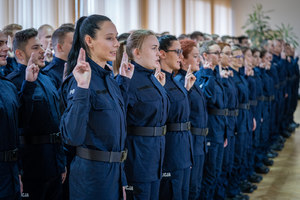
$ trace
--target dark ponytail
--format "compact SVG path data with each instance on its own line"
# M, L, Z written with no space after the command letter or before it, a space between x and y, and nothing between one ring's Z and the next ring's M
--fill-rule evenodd
M70 51L68 56L67 69L67 75L69 75L73 70L77 64L77 59L79 54L80 48L83 48L86 52L87 56L89 56L89 49L87 46L85 42L85 36L88 35L92 38L95 39L96 33L97 30L101 30L101 24L106 21L111 21L108 17L101 15L92 15L88 17L84 16L79 19L76 24L75 32L74 33L72 47Z

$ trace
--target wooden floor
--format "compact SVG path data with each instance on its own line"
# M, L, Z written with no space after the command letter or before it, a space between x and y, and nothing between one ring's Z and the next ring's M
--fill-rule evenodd
M283 150L279 152L279 156L274 159L274 165L270 168L270 172L263 176L262 182L257 185L258 189L249 195L251 200L300 200L300 128L297 128L290 138L286 140L285 146ZM295 121L299 123L300 121L300 102L299 100L297 110L295 114Z

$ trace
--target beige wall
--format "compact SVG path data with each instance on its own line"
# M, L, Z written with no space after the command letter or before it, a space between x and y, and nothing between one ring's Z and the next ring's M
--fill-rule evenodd
M252 6L258 3L262 4L264 10L273 10L273 12L267 14L271 17L270 25L274 29L277 24L280 25L281 23L288 24L294 27L294 31L297 35L299 37L298 41L300 45L300 0L231 0L231 3L233 11L233 31L234 35L240 35L244 33L244 31L241 27L243 26L246 21L248 14L252 12ZM298 51L299 53L299 46Z

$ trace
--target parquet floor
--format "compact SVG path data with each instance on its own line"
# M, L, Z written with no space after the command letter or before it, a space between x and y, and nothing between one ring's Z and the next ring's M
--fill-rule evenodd
M297 128L290 138L286 140L285 146L283 150L279 152L279 156L274 159L274 165L270 168L270 172L263 176L262 182L258 184L258 189L249 195L251 200L300 200L300 128ZM299 123L300 121L300 100L295 114L295 121Z

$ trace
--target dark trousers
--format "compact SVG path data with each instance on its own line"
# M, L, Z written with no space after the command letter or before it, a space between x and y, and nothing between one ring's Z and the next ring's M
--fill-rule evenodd
M227 193L229 197L231 197L235 196L241 192L239 186L242 180L241 179L243 168L243 163L245 155L246 150L245 146L246 134L249 134L246 132L238 132L235 138L235 146L234 163L231 174L229 180L228 191Z
M0 200L20 200L21 198L19 193L18 193L14 195L12 195L5 197L0 198Z
M188 199L189 191L189 185L191 168L189 166L188 168L176 170L174 171L163 173L167 175L162 178L160 186L160 190L159 199L162 200L186 200Z
M207 144L208 152L206 156L204 167L203 179L202 183L200 199L207 200L212 200L214 196L215 190L217 184L217 180L221 173L224 149L224 144L222 143L218 143L210 141L208 141Z
M193 157L194 163L194 165L192 166L190 178L189 196L189 200L197 200L200 198L201 186L202 184L203 170L205 158L205 154L201 154L203 155L198 155Z
M132 188L132 190L126 190L126 194L127 200L158 200L159 198L159 194L160 180L156 180L158 181L148 182L150 183L133 182L129 182L128 184L129 188Z
M217 186L215 191L215 195L214 199L225 199L226 197L226 192L228 188L229 181L229 177L231 173L233 166L234 162L235 144L235 137L236 136L232 135L227 138L228 142L228 144L226 148L225 146L224 152L222 168L222 171L220 176L217 181Z
M36 180L22 180L23 182L23 190L22 199L27 200L25 199L36 200L61 200L62 198L62 189L61 176L57 176L46 181Z

